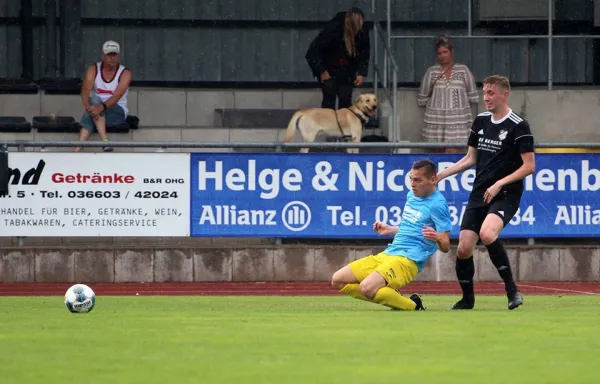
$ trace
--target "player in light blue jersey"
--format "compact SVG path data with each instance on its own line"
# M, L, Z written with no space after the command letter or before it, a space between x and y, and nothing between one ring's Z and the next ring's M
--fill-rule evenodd
M450 248L449 234L452 227L451 217L445 196L436 189L436 178L437 170L435 164L428 160L421 160L414 163L410 172L411 187L402 214L400 226L393 226L380 222L375 222L373 228L379 235L395 235L393 240L384 251L378 254L366 256L351 263L334 273L332 277L332 286L339 291L355 298L379 304L399 310L425 310L421 297L416 293L407 298L401 295L397 290L409 284L425 266L430 258L438 249L446 254Z

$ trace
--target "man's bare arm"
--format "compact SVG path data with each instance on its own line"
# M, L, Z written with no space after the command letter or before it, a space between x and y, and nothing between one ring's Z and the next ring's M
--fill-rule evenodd
M386 234L389 235L395 235L397 232L399 228L398 226L388 226L388 230Z
M522 153L521 156L523 163L517 170L497 182L503 187L507 185L524 179L535 172L535 156L534 152L529 152L525 153Z
M438 232L436 242L441 252L445 253L449 252L450 248L450 239L449 232Z
M467 154L461 159L457 162L451 166L439 172L437 176L439 182L445 178L466 170L470 168L477 163L477 152L476 148L469 146Z
M91 106L89 102L90 97L90 93L92 89L94 83L96 72L96 68L94 64L87 67L87 69L82 83L81 92L82 103L85 109L85 110L89 110Z
M127 90L131 82L132 75L130 70L126 69L121 75L118 86L113 94L104 104L109 108L117 104L118 102Z
M399 227L397 226L391 226L385 223L381 222L375 222L373 225L373 230L380 235L395 235L397 232Z

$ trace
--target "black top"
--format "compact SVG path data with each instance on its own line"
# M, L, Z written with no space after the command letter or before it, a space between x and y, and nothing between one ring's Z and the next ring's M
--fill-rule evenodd
M333 76L339 74L349 78L348 80L353 81L356 75L366 77L368 73L369 60L370 56L370 43L368 30L364 27L360 30L355 38L356 50L356 57L350 57L347 51L344 40L344 24L345 12L339 12L324 28L314 39L311 43L306 54L306 58L314 76L319 77L323 72L328 71Z
M534 152L534 139L527 121L510 110L508 114L498 121L494 121L491 112L485 112L478 115L473 122L468 141L468 145L477 149L476 176L474 182L470 200L483 202L483 196L486 190L499 180L511 174L523 165L521 153ZM523 179L505 186L502 190L520 199L523 191Z

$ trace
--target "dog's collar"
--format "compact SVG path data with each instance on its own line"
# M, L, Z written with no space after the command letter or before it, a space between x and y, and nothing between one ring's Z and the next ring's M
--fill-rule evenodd
M369 122L369 118L368 117L365 119L366 116L360 114L351 109L351 112L357 116L361 122L363 126L363 127Z

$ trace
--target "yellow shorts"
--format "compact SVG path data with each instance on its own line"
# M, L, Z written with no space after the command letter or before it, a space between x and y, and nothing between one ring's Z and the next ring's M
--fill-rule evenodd
M391 256L383 253L364 257L348 264L358 281L361 282L369 275L373 272L377 272L384 277L387 282L387 286L396 289L402 288L412 281L418 273L418 268L415 262L403 256Z

